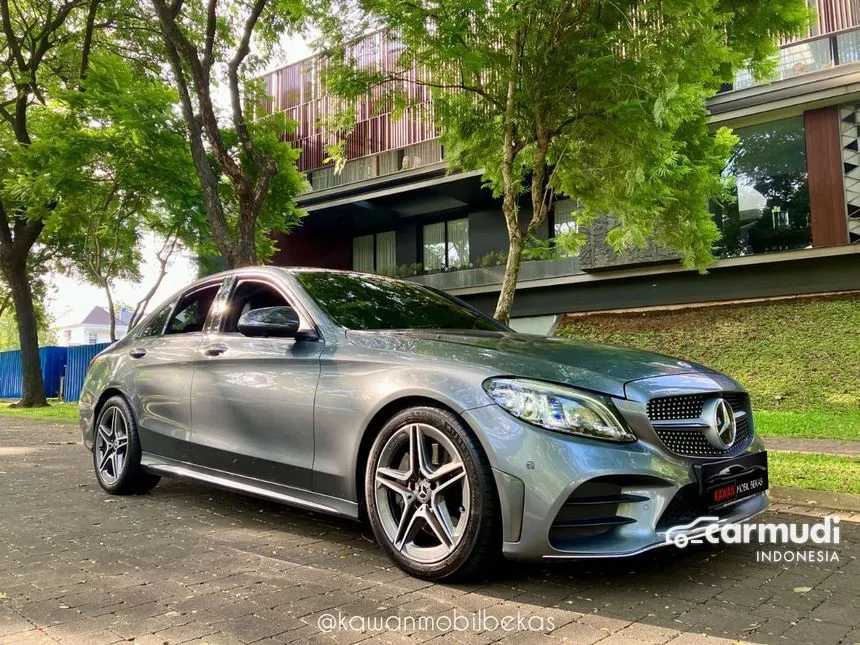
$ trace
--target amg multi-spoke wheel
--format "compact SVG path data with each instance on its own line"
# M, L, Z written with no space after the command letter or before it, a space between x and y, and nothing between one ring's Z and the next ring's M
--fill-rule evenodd
M365 490L370 520L377 538L399 566L411 574L435 580L473 575L481 569L488 559L498 554L495 530L497 506L489 465L472 435L454 415L441 409L422 407L404 411L389 421L377 437L371 450Z
M114 484L119 478L123 471L128 451L128 424L119 406L107 407L99 420L95 440L95 463L100 480L109 485Z
M127 402L122 397L116 396L107 401L102 407L97 420L94 436L93 461L97 479L102 487L108 492L114 494L128 494L148 492L159 482L160 477L144 472L140 464L140 446L133 414Z

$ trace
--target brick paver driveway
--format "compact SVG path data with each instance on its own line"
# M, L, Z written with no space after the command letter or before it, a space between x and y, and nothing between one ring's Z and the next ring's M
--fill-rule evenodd
M753 547L667 549L624 561L556 565L506 565L493 580L469 585L434 585L404 576L387 561L363 526L167 479L151 495L127 498L108 497L97 485L75 427L0 417L0 641L11 643L75 642L196 643L412 641L462 642L691 643L741 640L766 643L854 643L860 641L860 564L857 560L860 525L843 522L838 564L756 564ZM321 633L319 620L329 616L351 620L349 629ZM445 617L428 630L417 621L423 616ZM550 635L527 631L543 626ZM502 628L493 622L511 616Z

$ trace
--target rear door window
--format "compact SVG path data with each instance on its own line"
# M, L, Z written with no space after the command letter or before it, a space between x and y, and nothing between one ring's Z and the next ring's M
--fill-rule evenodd
M179 304L167 325L166 334L174 334L202 332L210 309L221 284L220 282L196 290L186 295L180 300Z

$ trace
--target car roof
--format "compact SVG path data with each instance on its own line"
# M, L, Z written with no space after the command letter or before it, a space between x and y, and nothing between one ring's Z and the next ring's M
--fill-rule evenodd
M286 273L292 275L300 273L309 273L346 274L364 276L376 279L399 281L403 280L394 277L357 271L314 267L285 267L269 265L255 265L226 270L202 277L181 289L176 293L185 293L202 285L231 276L241 277L246 274L269 274L274 275Z

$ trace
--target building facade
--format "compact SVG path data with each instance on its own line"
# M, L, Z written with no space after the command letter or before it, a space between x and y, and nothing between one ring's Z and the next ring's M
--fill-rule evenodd
M740 140L726 170L737 177L737 203L713 213L723 236L707 276L682 269L675 254L655 246L622 254L613 253L604 242L608 221L598 222L585 231L587 242L576 256L529 260L522 265L513 315L525 318L565 313L831 292L860 289L860 0L810 0L818 19L806 37L782 44L776 79L759 85L745 72L708 103L712 126L731 126ZM358 121L346 144L348 162L340 173L324 163L327 136L319 124L336 101L323 93L319 80L321 59L313 58L277 70L264 78L270 97L265 118L293 120L297 128L286 137L302 150L301 169L306 172L311 189L300 198L300 204L309 214L300 228L280 239L275 264L361 270L403 276L447 291L492 312L500 288L507 238L499 201L482 187L480 171L448 174L428 88L410 84L414 105L401 115L385 110L373 96L358 107ZM379 33L356 45L357 64L393 65L399 51ZM576 225L576 212L570 201L559 201L537 235L544 240Z
M71 346L107 343L111 342L110 335L110 316L108 310L99 306L94 306L87 315L78 320L65 320L58 328L58 346ZM115 333L117 340L123 338L128 330L128 325L133 314L125 307L121 307L116 315L115 328Z

